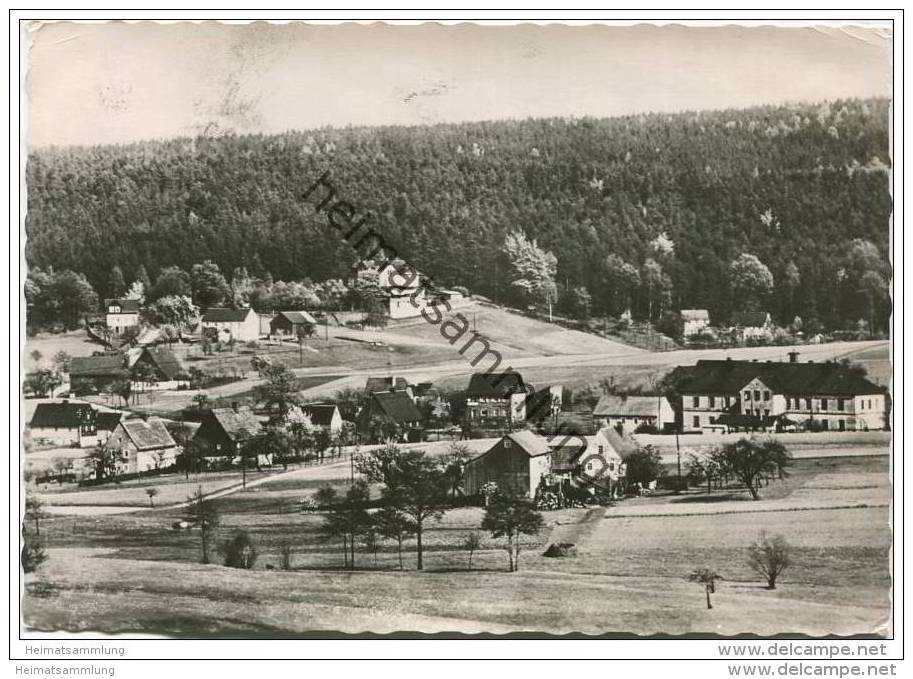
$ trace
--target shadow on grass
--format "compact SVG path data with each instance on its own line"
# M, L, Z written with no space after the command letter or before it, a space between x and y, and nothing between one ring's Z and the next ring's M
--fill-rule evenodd
M726 492L724 493L693 495L678 497L672 499L668 502L677 504L682 503L711 503L749 500L750 496L741 492Z

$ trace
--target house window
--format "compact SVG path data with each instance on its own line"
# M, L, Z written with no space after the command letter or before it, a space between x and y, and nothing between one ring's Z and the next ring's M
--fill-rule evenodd
M709 407L711 408L715 408L715 397L711 395L708 399Z
M610 461L608 467L610 471L614 471L615 469L615 463Z
M747 390L746 390L743 395L745 400L750 400L751 398L751 392Z
M841 420L838 420L838 429L841 431L845 431L846 427L845 426L845 422L843 419L839 419Z
M820 404L821 402L821 410L825 412L828 408L828 400L826 399L821 399Z
M822 419L822 427L824 430L828 430L829 428L829 424L828 420L824 419L823 421Z
M592 469L592 462L588 462L586 466L586 470L589 471L593 470Z
M764 398L764 400L770 400L770 391L765 390L763 394Z
M754 390L754 400L759 401L761 400L761 397L760 390Z
M598 453L600 454L604 454L604 445L599 445L598 448Z
M764 409L764 417L769 417L770 414L770 410L768 409Z
M507 439L505 439L504 442L504 448L510 448L510 441Z
M841 399L837 399L837 409L842 412L845 408L845 403L844 399L840 398Z
M693 426L696 427L700 427L700 417L698 416L694 416L693 419Z
M692 406L695 407L699 407L700 403L700 397L698 396L694 396L696 397L692 397Z
M745 415L751 415L751 409L749 408L745 408Z
M806 409L810 411L812 410L812 399L810 398L806 398Z

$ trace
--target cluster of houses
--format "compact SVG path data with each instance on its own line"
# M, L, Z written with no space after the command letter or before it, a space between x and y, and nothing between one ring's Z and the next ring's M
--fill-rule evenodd
M727 323L712 326L709 311L705 309L682 309L679 313L682 337L686 341L691 341L703 337L716 337L723 334L738 343L767 342L773 340L776 327L769 312L761 311L745 311L733 313Z
M531 430L556 431L556 427L540 427L544 421L554 425L562 413L562 388L556 384L536 390L517 372L472 375L464 392L460 431L464 437L502 437L488 450L466 466L466 491L471 493L492 481L532 492L541 485L574 480L610 486L624 476L625 459L637 449L631 435L642 432L691 433L719 431L872 430L886 428L888 404L886 391L846 364L835 362L800 362L798 352L791 352L789 361L704 360L676 369L677 397L672 401L664 395L603 395L589 414L590 426L584 435L542 437ZM130 417L125 413L82 401L66 400L38 404L27 431L32 442L50 446L92 448L100 445L117 451L117 474L139 474L172 466L181 450L163 420L152 417ZM411 384L402 376L368 377L362 406L350 426L364 442L392 438L402 441L420 441L425 437L427 405L438 397L429 383ZM244 444L262 435L269 418L244 405L234 404L230 407L204 410L192 438L208 463L236 461ZM172 388L180 384L179 367L166 350L144 347L115 360L107 355L73 360L71 372L75 392L97 390L98 382L129 374L129 361L148 363L144 374L156 375ZM347 427L337 404L320 402L293 407L288 420L304 418L333 436ZM263 454L257 462L262 465L272 464L271 456Z

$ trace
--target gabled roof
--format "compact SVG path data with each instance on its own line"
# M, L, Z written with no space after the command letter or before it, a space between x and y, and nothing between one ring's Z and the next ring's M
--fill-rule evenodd
M422 420L421 414L408 394L402 391L393 391L389 392L377 392L373 393L372 397L374 404L378 410L397 423L413 422Z
M76 403L65 401L56 403L42 403L38 404L30 422L30 428L76 428L87 421L91 421L94 411L91 405L86 403Z
M141 451L175 447L176 443L166 428L163 421L157 418L153 418L148 420L138 419L123 420L120 424L133 444Z
M330 426L333 416L339 410L335 404L318 403L301 405L301 411L310 417L312 424L320 426Z
M297 324L307 324L316 325L316 320L307 311L281 311L273 319L280 317L284 318L294 325Z
M770 320L770 316L768 312L758 311L754 312L751 311L747 312L739 312L733 313L730 319L730 325L737 327L764 327Z
M548 440L528 430L521 430L505 435L501 440L508 438L522 449L531 457L537 457L549 453Z
M112 432L120 422L127 415L123 412L117 411L97 411L96 422L97 429Z
M680 314L681 318L686 321L693 320L702 320L709 321L709 312L705 309L681 309Z
M402 377L367 377L365 392L369 394L377 392L396 390L406 390L409 386L407 380Z
M613 427L605 427L597 433L603 436L623 461L631 455L639 451L639 447L635 441L629 436L622 436Z
M701 360L694 366L682 369L686 375L680 384L680 391L684 394L735 394L757 377L768 387L778 393L798 396L813 395L849 396L884 393L884 389L839 363L805 363L765 362L724 360Z
M127 376L128 372L125 367L125 358L122 353L83 357L72 357L70 364L70 377L106 377L113 376L118 377Z
M174 380L184 372L181 363L170 349L163 347L146 347L140 357L146 356L167 379Z
M218 308L211 308L206 311L202 318L202 322L244 322L252 310L250 308L244 309Z
M634 396L604 395L597 403L593 412L593 416L658 417L661 403L666 397L658 396Z
M581 443L560 443L548 446L551 454L551 462L550 466L552 471L573 471L579 464L580 457L587 447Z
M249 407L241 406L236 410L232 408L217 408L211 410L212 416L217 424L231 440L236 442L247 440L258 434L261 428L260 421Z
M105 311L107 312L108 306L117 305L121 307L121 311L118 313L137 313L140 308L139 300L134 299L117 298L113 299L105 299Z
M506 398L513 393L526 393L526 386L521 375L514 371L506 371L502 373L474 373L471 377L465 396L471 398Z

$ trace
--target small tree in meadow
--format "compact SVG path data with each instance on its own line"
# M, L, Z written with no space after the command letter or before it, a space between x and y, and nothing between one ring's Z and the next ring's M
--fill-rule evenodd
M404 514L395 507L388 505L374 514L374 523L381 537L394 540L397 544L399 565L400 570L403 570L403 542L415 533L414 523Z
M472 562L474 553L478 550L481 545L481 535L476 531L471 531L466 534L463 541L463 545L468 553L468 564L469 570L472 570Z
M154 499L159 493L158 489L153 487L154 488L149 488L145 491L148 497L149 497L150 507L154 508Z
M767 588L771 590L776 589L776 583L779 576L792 564L790 552L791 547L784 537L780 535L770 538L763 532L758 539L749 548L749 566L767 581Z
M225 565L229 567L244 569L252 569L257 559L258 553L254 544L248 533L242 530L237 530L232 537L221 545L220 550L225 560Z
M519 564L520 540L522 535L533 535L539 532L543 524L543 516L535 510L533 502L528 498L523 496L501 493L497 493L491 499L481 525L482 529L490 532L494 538L506 537L508 542L506 548L509 558L509 571L518 571Z
M217 509L212 501L206 499L202 492L202 488L198 487L196 493L188 499L188 520L199 528L201 537L202 563L206 564L210 563L209 549L212 536L220 521L220 517Z
M718 573L708 568L700 568L691 573L688 579L692 582L696 582L703 585L705 589L707 610L712 609L711 594L715 593L715 581L723 579Z

